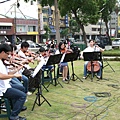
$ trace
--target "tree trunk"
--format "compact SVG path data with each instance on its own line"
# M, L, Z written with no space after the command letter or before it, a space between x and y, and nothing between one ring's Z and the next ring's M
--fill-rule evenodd
M109 33L108 22L105 21L106 29L107 30L106 33L109 41L109 45L112 45L112 41L111 41Z
M58 45L60 41L60 37L59 26L59 22L58 9L58 1L56 0L54 0L55 8L55 24L56 36L57 43Z
M82 29L84 43L86 44L87 47L87 39L85 30L83 25L80 25L81 31Z

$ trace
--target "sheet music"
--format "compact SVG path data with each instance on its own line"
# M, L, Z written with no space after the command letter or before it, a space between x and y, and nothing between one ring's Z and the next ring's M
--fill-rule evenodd
M35 77L36 75L42 67L43 66L45 62L44 59L41 59L41 60L35 69L32 75L32 77Z
M66 54L64 53L62 56L61 61L60 59L60 63L63 62L64 59Z

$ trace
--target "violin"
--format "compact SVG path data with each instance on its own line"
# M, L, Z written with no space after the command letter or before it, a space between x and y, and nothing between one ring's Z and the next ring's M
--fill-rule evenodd
M70 49L67 49L65 46L65 48L60 50L60 51L63 55L65 53L69 53L74 52Z
M87 70L91 72L95 72L99 71L100 69L100 65L98 61L89 61L87 65ZM92 71L92 70L93 70L94 71Z

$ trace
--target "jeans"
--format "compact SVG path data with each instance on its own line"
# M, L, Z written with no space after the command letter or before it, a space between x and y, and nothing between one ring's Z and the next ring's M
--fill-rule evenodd
M10 82L10 85L14 88L18 89L24 92L25 92L25 89L22 83L16 78L12 78Z
M13 88L8 88L6 92L2 95L5 95L3 96L11 100L12 102L12 107L13 107L11 112L10 119L12 119L13 120L18 118L19 113L20 113L26 99L26 94L22 91L18 89L11 87Z
M46 65L48 66L44 65L43 64L42 69L43 71L47 69L50 70L54 67L51 65Z
M23 81L23 85L25 88L25 93L29 92L28 91L28 87L29 81L28 77L27 77L24 75L23 74L21 80Z
M84 76L86 77L88 72L87 69L87 65L89 61L86 61L84 65ZM99 62L100 68L98 72L97 70L97 76L100 76L101 78L102 72L102 64L103 63Z
M13 84L17 84L17 86L18 88L19 86L18 85L22 86L24 86L24 89L26 90L24 90L26 94L28 91L28 86L29 82L28 84L29 80L28 77L27 77L24 75L23 74L21 80L23 81L23 85L22 84L19 79L15 78L12 78L11 83Z

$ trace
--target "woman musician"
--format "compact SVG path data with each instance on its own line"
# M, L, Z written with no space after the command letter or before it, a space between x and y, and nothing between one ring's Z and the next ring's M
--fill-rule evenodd
M60 65L60 72L62 73L63 81L64 82L68 81L68 77L67 79L68 73L68 63L66 62L62 62L58 65ZM67 48L65 44L66 43L60 42L58 46L59 49L59 53L64 54L70 53L73 52L72 50Z
M105 50L103 49L97 45L96 46L94 40L89 40L89 46L81 52L81 54L80 58L82 59L83 57L83 53L86 52L91 52L98 51L102 52ZM99 68L97 72L96 70L97 76L97 78L100 79L102 75L102 63L99 61L93 61L94 66L98 66ZM84 74L83 79L86 79L87 77L87 73L89 66L90 68L89 64L90 66L90 61L86 61L84 65Z

